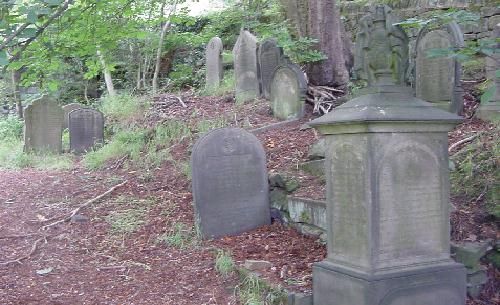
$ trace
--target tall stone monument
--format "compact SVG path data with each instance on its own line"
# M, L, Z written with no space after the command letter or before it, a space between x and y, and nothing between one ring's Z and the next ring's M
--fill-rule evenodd
M500 121L500 42L496 41L498 42L493 42L493 48L495 51L491 56L486 58L486 76L488 80L493 80L492 84L493 96L488 100L482 101L477 111L476 112L476 116L484 120L489 120L493 121L498 122ZM496 25L492 34L492 40L496 40L500 39L500 23Z
M62 130L64 114L63 109L47 96L43 96L35 101L25 109L24 114L25 125L24 128L24 151L46 152L59 153L62 151Z
M203 238L215 238L227 235L235 235L270 223L269 191L266 164L266 156L262 145L256 137L243 129L235 128L223 128L209 132L194 144L191 161L193 194L197 219Z
M96 144L104 142L104 116L100 111L87 108L82 108L71 111L69 114L69 121L70 151L77 153L83 153L93 148Z
M234 68L236 87L235 89L236 93L236 100L239 102L247 102L260 96L260 89L257 70L257 56L256 52L257 48L257 41L256 37L246 30L242 30L233 49L234 63Z
M213 90L218 88L223 77L223 62L222 58L223 46L222 40L218 37L213 37L208 43L205 51L206 69L206 89Z
M449 58L444 56L434 57L430 57L428 52L434 49L438 49L459 48L464 46L464 40L462 32L459 26L456 22L452 22L441 28L435 29L424 27L420 32L416 42L415 63L415 84L416 96L435 105L440 108L457 114L461 114L463 107L463 91L460 80L461 78L461 65L459 61L454 58Z
M356 43L358 54L362 55L365 76L370 75L369 88L361 95L310 123L326 136L327 222L328 250L327 259L313 266L313 305L465 305L465 268L450 258L448 143L447 133L462 119L456 115L438 108L413 96L412 89L397 84L402 78L395 57L403 66L409 57L398 57L408 41L391 22L390 9L385 6L378 6L362 19L364 43Z
M258 71L261 93L266 98L270 98L270 91L271 83L274 72L281 62L283 55L283 51L278 45L276 39L267 39L259 44L257 52Z
M275 70L273 74L270 89L270 98L273 115L278 118L284 120L300 118L304 115L305 100L307 92L307 82L303 72L300 67L286 59L285 58Z

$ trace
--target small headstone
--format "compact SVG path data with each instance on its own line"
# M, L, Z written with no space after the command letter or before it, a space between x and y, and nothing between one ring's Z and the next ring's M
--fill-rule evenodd
M492 41L497 40L496 44L496 52L490 56L486 57L486 76L488 80L493 80L492 84L493 88L490 87L490 90L494 90L492 93L492 97L488 99L484 99L481 103L475 115L483 120L500 121L500 76L497 74L500 69L500 42L497 41L500 39L500 23L496 25L491 37Z
M223 45L222 40L218 37L214 37L208 42L205 53L206 67L206 89L212 90L218 88L223 77L223 66L222 59Z
M60 153L62 149L62 129L64 112L63 112L62 108L49 98L45 96L36 100L24 110L24 116L25 121L24 134L24 151L48 152Z
M305 101L307 90L307 83L304 74L298 66L285 60L275 71L272 78L270 89L270 98L273 115L278 118L285 120L303 117L304 113Z
M64 112L63 129L63 130L68 128L68 116L70 112L74 110L83 108L83 105L82 105L78 103L69 103L71 104L64 105L62 108Z
M417 97L433 104L442 109L455 113L460 114L463 108L463 92L460 81L461 75L461 65L458 60L444 56L434 57L429 57L428 53L433 49L443 49L464 47L464 42L463 35L457 23L453 22L446 26L438 29L431 30L424 28L420 33L417 39L416 44L415 88Z
M278 45L275 39L265 39L259 46L257 52L258 71L260 84L262 93L265 98L270 98L270 89L273 73L280 63L283 55L283 51Z
M69 113L69 124L70 146L70 150L76 153L82 153L92 149L96 143L103 143L104 137L104 117L101 112L93 109L84 108L74 110Z
M266 157L263 147L256 137L243 129L235 128L224 128L212 131L198 140L194 146L191 161L193 194L198 223L203 237L207 239L242 233L270 223L269 191L266 164Z
M257 71L257 58L256 53L257 45L257 41L256 37L246 30L242 30L233 49L234 63L234 68L236 87L235 89L236 93L236 100L239 102L244 102L249 101L260 96L260 90Z

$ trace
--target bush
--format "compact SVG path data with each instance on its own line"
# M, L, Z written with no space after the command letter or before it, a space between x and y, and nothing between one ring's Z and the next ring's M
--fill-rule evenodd
M24 124L22 120L17 119L16 117L10 116L4 119L0 119L0 140L3 141L19 140L22 139L23 133L23 128Z

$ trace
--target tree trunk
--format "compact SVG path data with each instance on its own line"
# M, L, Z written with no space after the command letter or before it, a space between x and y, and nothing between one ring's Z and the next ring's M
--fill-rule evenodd
M19 70L13 70L11 75L12 77L12 84L14 103L15 101L18 118L22 120L24 116L23 111L22 101L20 96L19 81L20 83L21 74Z
M152 89L153 93L156 93L158 88L158 78L161 66L161 60L162 48L164 40L166 33L169 30L171 23L169 19L162 27L158 46L156 57L154 73L152 80ZM169 17L176 12L177 2L178 1L175 1L172 6L169 12ZM163 11L163 5L162 7L162 13Z
M111 73L108 68L107 68L105 59L99 49L97 49L97 54L101 63L103 70L105 81L106 86L108 93L108 95L112 97L116 96L116 93L114 87Z
M327 58L317 63L310 64L308 68L308 75L311 84L315 85L338 86L345 86L349 80L349 74L345 63L349 61L350 50L344 46L342 31L343 25L340 19L340 13L336 5L336 0L308 0L308 36L318 40L318 50L322 52Z

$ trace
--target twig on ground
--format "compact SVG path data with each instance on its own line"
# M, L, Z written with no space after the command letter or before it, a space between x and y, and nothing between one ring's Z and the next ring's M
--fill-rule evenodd
M177 99L182 106L183 108L187 108L187 106L182 100L180 97L176 96Z
M33 236L37 236L41 234L39 233L28 233L30 234L14 235L8 235L0 236L0 240L3 239L9 239L24 238Z
M43 226L39 230L44 230L48 228L67 221L70 221L72 217L76 215L79 211L93 203L101 199L120 187L121 187L127 183L128 183L128 180L125 180L125 181L119 184L114 186L105 192L100 195L89 200L72 211L69 216L63 218L59 220Z
M475 134L469 137L456 142L449 147L448 152L451 153L454 149L460 145L471 141L475 139L478 135L479 134Z
M44 236L44 237L37 239L32 246L30 251L27 255L11 260L3 262L0 262L0 266L5 266L10 264L17 263L21 264L21 261L27 259L36 252L39 243L47 239L47 236Z

